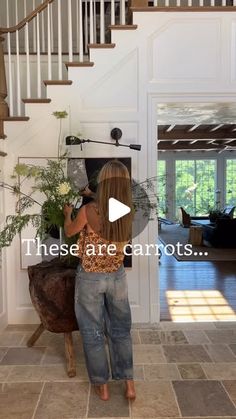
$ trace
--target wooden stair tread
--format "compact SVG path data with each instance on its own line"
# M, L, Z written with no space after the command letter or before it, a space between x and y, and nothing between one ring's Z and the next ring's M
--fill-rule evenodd
M51 99L31 99L33 98L29 99L28 98L26 99L22 99L23 103L36 103L34 104L39 103L50 103L51 101Z
M88 48L90 49L92 48L97 49L101 49L105 48L103 49L115 48L116 44L114 43L100 44L94 43L92 44L88 44Z
M2 120L5 121L27 121L31 118L24 116L11 116L13 117L8 116L10 117L6 117Z
M139 25L133 24L129 24L131 25L109 25L109 29L112 30L136 30L138 26Z
M65 62L66 67L90 67L94 66L94 62L85 61L83 62L79 62L73 61L75 62Z
M234 6L208 6L196 7L192 6L184 7L177 6L167 7L149 6L151 7L132 7L129 9L133 12L220 12L229 12L236 11L236 7Z
M72 80L45 80L42 82L46 85L71 85L73 83Z

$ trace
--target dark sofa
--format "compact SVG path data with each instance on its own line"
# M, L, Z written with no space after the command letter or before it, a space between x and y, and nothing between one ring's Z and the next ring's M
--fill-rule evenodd
M203 239L209 242L213 247L232 248L236 248L236 218L232 219L228 218L220 218L213 224L203 226Z

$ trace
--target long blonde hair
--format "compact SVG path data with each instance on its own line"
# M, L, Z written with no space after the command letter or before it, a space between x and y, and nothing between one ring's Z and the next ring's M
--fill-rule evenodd
M128 169L123 163L118 160L109 160L102 168L98 177L98 185L96 197L97 206L100 218L101 234L107 240L115 242L124 242L129 240L131 236L132 222L133 215L132 206L132 202L131 181ZM131 212L128 214L113 222L109 222L108 206L110 198L114 198L131 208Z

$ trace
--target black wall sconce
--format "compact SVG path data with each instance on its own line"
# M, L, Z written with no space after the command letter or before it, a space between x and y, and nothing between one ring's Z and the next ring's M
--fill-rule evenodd
M141 145L137 144L130 144L128 145L119 143L119 139L122 137L122 133L121 129L117 128L113 128L110 133L113 140L115 140L115 143L106 142L87 139L81 139L75 136L71 135L66 137L66 145L81 145L81 147L83 143L89 142L93 143L102 144L113 145L117 147L127 147L133 150L141 151Z

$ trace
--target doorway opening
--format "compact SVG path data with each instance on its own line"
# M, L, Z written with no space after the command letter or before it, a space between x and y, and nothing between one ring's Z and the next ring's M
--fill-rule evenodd
M236 275L235 271L236 251L236 128L235 117L236 103L167 103L157 105L157 127L158 159L157 163L158 191L159 240L164 249L160 262L160 319L182 322L197 321L236 321Z

